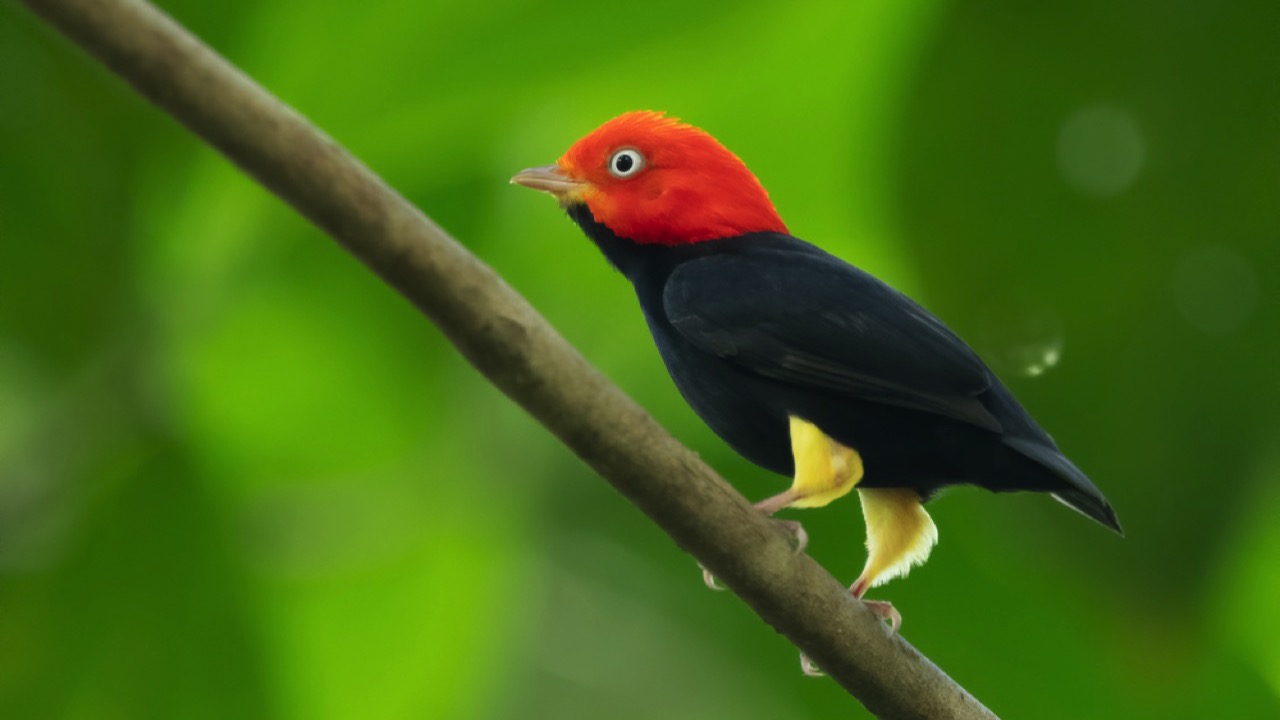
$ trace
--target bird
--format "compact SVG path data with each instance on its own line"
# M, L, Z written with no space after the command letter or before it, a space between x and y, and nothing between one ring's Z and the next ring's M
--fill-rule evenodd
M820 508L857 489L866 525L867 562L849 592L897 630L902 618L889 601L866 600L865 593L927 561L939 533L924 505L946 486L968 484L996 492L1037 490L1123 535L1116 513L1096 485L1071 462L974 351L930 312L880 279L790 233L760 181L737 156L706 131L661 112L641 110L615 116L574 143L554 164L522 170L510 182L551 194L615 269L631 281L656 347L679 393L718 437L752 463L793 480L789 488L754 505L769 516L784 508Z

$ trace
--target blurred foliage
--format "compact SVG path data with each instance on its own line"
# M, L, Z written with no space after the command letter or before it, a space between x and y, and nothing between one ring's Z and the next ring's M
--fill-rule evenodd
M1114 502L1129 533L1122 541L1040 496L996 496L959 488L932 505L943 539L928 566L878 592L903 610L906 637L1005 717L1276 717L1280 712L1280 385L1274 377L1280 350L1280 132L1280 6L1273 3L1058 4L917 2L577 5L524 2L173 2L165 9L341 141L507 277L587 355L752 498L784 483L735 457L681 404L652 348L629 289L546 198L506 185L514 170L550 161L598 122L630 108L663 108L707 128L740 154L766 183L791 228L917 295L974 344ZM0 5L0 718L748 718L864 716L832 682L802 677L794 650L731 597L705 591L692 560L472 371L410 307L298 217L12 2ZM855 577L864 558L856 502L803 514L815 556L842 579Z

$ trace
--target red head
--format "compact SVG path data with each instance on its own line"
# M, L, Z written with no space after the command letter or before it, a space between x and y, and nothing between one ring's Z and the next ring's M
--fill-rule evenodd
M702 130L649 110L623 114L605 123L573 145L555 165L523 171L511 181L555 194L564 206L584 202L596 221L608 227L616 235L636 242L675 245L766 231L788 232L762 186L738 157Z

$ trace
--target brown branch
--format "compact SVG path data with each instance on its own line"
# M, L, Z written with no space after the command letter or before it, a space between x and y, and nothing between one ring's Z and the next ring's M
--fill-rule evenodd
M473 364L649 516L676 541L875 714L887 718L991 718L995 716L900 637L891 634L829 574L807 556L795 556L786 538L742 497L593 368L505 282L337 144L154 7L139 0L23 0L30 7L329 234L426 314Z

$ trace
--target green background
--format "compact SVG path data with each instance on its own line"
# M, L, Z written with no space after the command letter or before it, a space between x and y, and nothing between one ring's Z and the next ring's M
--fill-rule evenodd
M592 4L278 0L218 2L164 2L180 21L338 139L498 270L591 359L752 499L786 484L736 457L685 408L659 364L628 286L544 196L506 184L517 169L549 162L594 125L626 109L662 108L708 129L753 167L793 230L911 292L968 339L1112 500L1129 534L1123 540L1043 497L955 489L930 506L942 539L927 567L874 592L903 611L903 635L1005 718L1280 717L1280 296L1280 4L1268 2L1059 3ZM468 366L427 322L330 241L13 2L0 3L0 718L755 718L867 716L833 681L802 677L794 649L730 595L707 592L691 559ZM855 578L865 557L856 502L802 513L814 556L841 579Z

